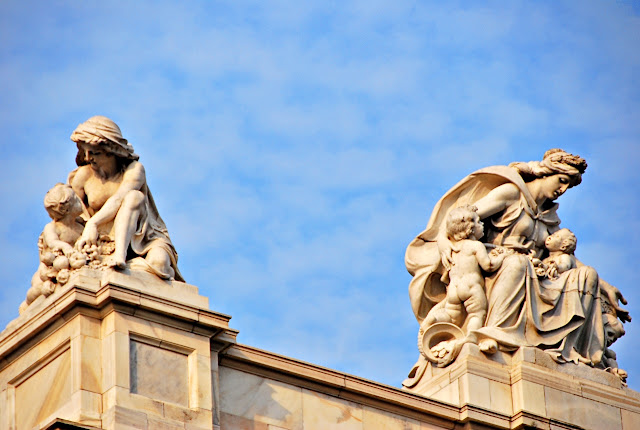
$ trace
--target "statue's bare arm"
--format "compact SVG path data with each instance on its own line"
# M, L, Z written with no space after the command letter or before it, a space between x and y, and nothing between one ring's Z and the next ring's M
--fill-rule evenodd
M105 203L99 211L95 213L87 223L91 223L97 227L114 219L118 212L126 195L131 191L135 190L139 191L146 182L145 172L142 164L134 160L124 172L122 181L118 189Z
M58 249L64 252L66 255L73 251L73 247L69 244L61 240L56 232L56 228L53 222L49 222L45 227L43 231L43 238L46 245L51 249Z
M574 257L567 254L563 254L559 256L556 262L558 273L563 273L567 271L576 267L576 262Z
M138 161L133 161L127 168L123 174L123 178L116 192L111 196L107 200L101 208L87 221L82 235L76 244L79 250L86 245L95 245L98 238L98 226L99 226L114 219L120 209L125 196L130 192L135 190L140 191L146 181L144 167ZM83 189L82 194L85 195L84 188L87 178L79 177L77 187ZM75 181L79 175L76 175ZM85 204L87 203L85 198Z
M483 243L474 241L473 244L474 248L474 252L477 260L480 267L487 272L494 272L501 265L503 260L505 256L504 254L499 254L492 257L487 251Z
M502 211L519 200L520 198L520 191L515 184L507 183L492 190L484 197L474 203L474 204L478 209L477 213L481 219L489 217Z

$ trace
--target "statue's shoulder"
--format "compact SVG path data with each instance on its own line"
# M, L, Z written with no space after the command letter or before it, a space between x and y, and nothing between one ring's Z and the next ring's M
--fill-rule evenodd
M74 188L79 185L84 184L92 174L90 166L84 165L85 166L80 166L70 172L68 176L67 183Z
M144 177L145 173L145 169L143 165L143 164L136 160L132 160L124 169L125 175L131 176L132 175L140 175Z
M507 182L498 186L491 191L490 194L507 200L518 200L521 196L521 190L515 183L511 182Z
M515 168L508 166L490 166L472 173L469 177L472 177L483 185L479 188L485 188L489 198L496 199L503 202L514 202L522 199L526 201L527 205L533 208L537 206L522 177Z

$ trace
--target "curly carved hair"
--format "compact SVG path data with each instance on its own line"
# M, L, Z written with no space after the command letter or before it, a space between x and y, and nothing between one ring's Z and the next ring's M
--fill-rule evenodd
M546 151L542 161L520 162L515 162L508 165L515 168L526 182L531 182L537 178L559 174L567 174L570 178L570 188L581 183L581 178L587 167L587 162L581 157L556 148Z
M44 205L45 209L51 218L57 221L65 217L69 211L69 203L74 199L78 198L72 188L66 184L58 183L47 192L44 198Z
M475 220L477 216L477 206L465 205L451 210L446 221L446 231L449 238L458 241L466 239L474 235Z

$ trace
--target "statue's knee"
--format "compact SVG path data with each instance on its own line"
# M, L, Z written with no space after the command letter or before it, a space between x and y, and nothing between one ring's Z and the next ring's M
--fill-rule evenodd
M147 262L154 267L159 270L163 272L167 272L170 265L170 260L169 256L165 250L161 249L151 249L146 257Z
M123 202L123 206L134 209L134 208L138 208L142 206L145 200L145 196L141 191L135 190L130 190L125 196Z
M476 304L471 305L466 307L467 314L469 318L474 317L472 318L477 318L483 322L484 322L487 313L486 308L481 306L477 304Z
M586 286L589 291L595 291L597 286L599 282L599 279L597 271L593 268L589 266L584 266L583 270L585 271L585 282Z

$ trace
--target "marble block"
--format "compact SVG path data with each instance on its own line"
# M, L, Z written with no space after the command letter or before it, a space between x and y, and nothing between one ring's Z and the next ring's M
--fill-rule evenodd
M234 423L247 422L256 422L265 426L272 425L292 430L303 430L303 397L301 388L289 386L283 383L231 369L220 367L220 408L222 415L222 428L236 428Z
M177 352L164 349L131 339L130 344L130 385L131 393L139 394L154 399L173 403L184 406L188 406L189 400L188 356Z
M235 342L236 331L228 327L230 317L208 310L208 300L198 295L195 287L179 282L163 281L149 274L130 276L125 273L84 268L74 273L64 287L50 296L35 302L0 335L0 430L24 430L41 429L53 422L73 423L81 428L126 429L212 429L215 404L211 388L217 381L212 381L212 362L216 361L218 351ZM212 341L219 349L212 351Z
M68 348L54 358L38 365L37 370L19 378L15 385L15 404L29 406L16 408L15 423L17 430L30 429L39 422L47 418L71 399L71 355Z
M576 426L586 429L630 430L636 428L640 411L640 394L622 385L618 377L608 372L585 365L558 364L543 351L535 348L524 347L512 354L501 352L488 356L480 352L477 346L468 344L464 346L457 360L450 367L441 368L429 367L421 382L410 391L465 408L470 406L486 411L486 416L480 420L495 424L502 420L511 421L511 427L528 426L539 428L572 428Z

